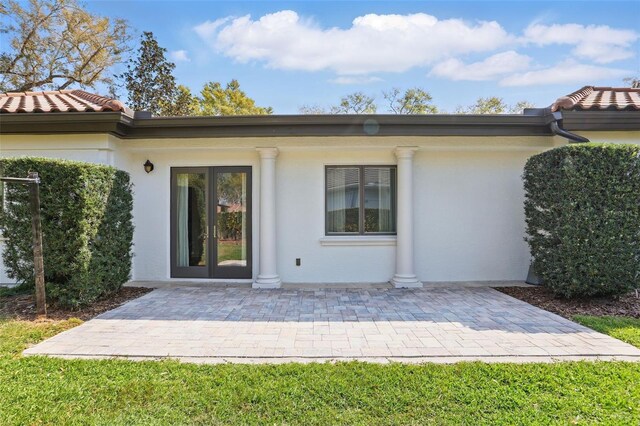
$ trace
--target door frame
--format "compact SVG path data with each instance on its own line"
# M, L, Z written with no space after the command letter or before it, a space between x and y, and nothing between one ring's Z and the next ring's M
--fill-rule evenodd
M211 278L233 279L247 279L252 278L252 221L253 217L252 200L252 173L251 166L219 166L210 168L210 190L213 202L217 203L218 197L216 183L216 178L218 174L225 173L246 173L246 235L246 266L221 266L217 265L217 256L218 258L217 245L218 237L214 231L209 237L211 248L210 263L210 270ZM210 223L210 230L216 230L217 210L217 205L216 205L214 210L210 210L211 214Z
M207 232L206 255L207 266L178 266L177 261L177 175L180 173L203 173L205 176L205 210L207 227L211 230L210 225L211 220L209 208L211 198L210 175L209 167L171 167L170 196L171 200L170 209L170 225L171 229L170 236L170 269L172 278L210 278L211 247L210 240Z
M208 166L204 167L170 167L170 278L228 279L251 279L253 275L252 224L253 220L252 195L252 166ZM235 266L217 266L217 237L214 233L217 216L217 194L215 182L217 174L226 173L241 172L246 173L246 209L247 213L246 226L246 256L247 265L243 267ZM200 267L194 266L181 267L177 265L177 177L178 173L205 173L205 193L207 231L206 256L207 266Z

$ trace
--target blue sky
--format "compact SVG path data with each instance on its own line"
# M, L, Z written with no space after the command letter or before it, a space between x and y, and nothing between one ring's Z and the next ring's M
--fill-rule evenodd
M379 112L385 112L381 91L393 88L421 87L430 92L436 105L451 113L458 105L470 105L480 96L500 96L508 103L527 100L538 106L548 106L559 96L569 93L587 84L621 87L623 78L640 75L640 2L586 1L437 2L387 1L256 1L88 1L87 6L92 12L127 19L137 32L152 31L176 64L176 78L197 93L205 82L238 79L242 88L262 106L272 106L277 114L296 113L302 104L333 105L345 94L360 90L376 97L381 105Z

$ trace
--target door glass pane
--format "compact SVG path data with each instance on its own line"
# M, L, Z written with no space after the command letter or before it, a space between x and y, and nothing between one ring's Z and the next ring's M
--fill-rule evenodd
M327 230L331 233L359 233L359 209L360 195L359 197L360 185L359 168L337 167L327 168Z
M395 180L395 169L388 167L366 167L364 173L365 233L390 233L395 232L395 223L393 207Z
M243 172L216 173L216 192L217 196L216 211L216 234L217 254L216 265L221 266L247 266L247 173Z
M203 267L207 265L207 228L206 205L206 173L177 173L177 204L176 208L177 238L176 244L177 266L181 267L194 266Z

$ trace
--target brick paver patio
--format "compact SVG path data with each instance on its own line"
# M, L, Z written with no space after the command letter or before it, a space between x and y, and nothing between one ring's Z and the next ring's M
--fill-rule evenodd
M26 350L27 355L37 354L79 358L125 357L136 359L172 357L188 362L274 362L358 359L380 362L393 361L407 362L477 360L492 362L514 362L589 359L620 359L640 361L639 349L488 288L360 289L295 289L257 290L245 288L202 288L180 287L159 289Z

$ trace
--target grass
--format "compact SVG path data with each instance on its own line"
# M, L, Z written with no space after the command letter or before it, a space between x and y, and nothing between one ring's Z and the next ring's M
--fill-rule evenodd
M632 363L612 362L585 362L550 364L498 364L464 363L452 365L382 365L366 363L257 365L193 365L174 362L147 362L67 360L19 356L26 346L78 324L77 320L44 323L0 320L0 424L107 424L111 425L160 424L364 424L640 424L640 366Z
M591 316L580 316L573 317L576 322L600 332L606 334L640 348L640 319L621 317L601 316L603 317Z
M242 242L238 241L218 241L217 245L218 251L218 257L217 261L220 262L231 260L243 260L242 255Z
M62 321L26 321L6 320L0 319L0 359L13 358L19 357L20 353L30 344L34 344L66 330L75 327L83 322L77 319L73 319ZM0 381L0 388L3 386Z

